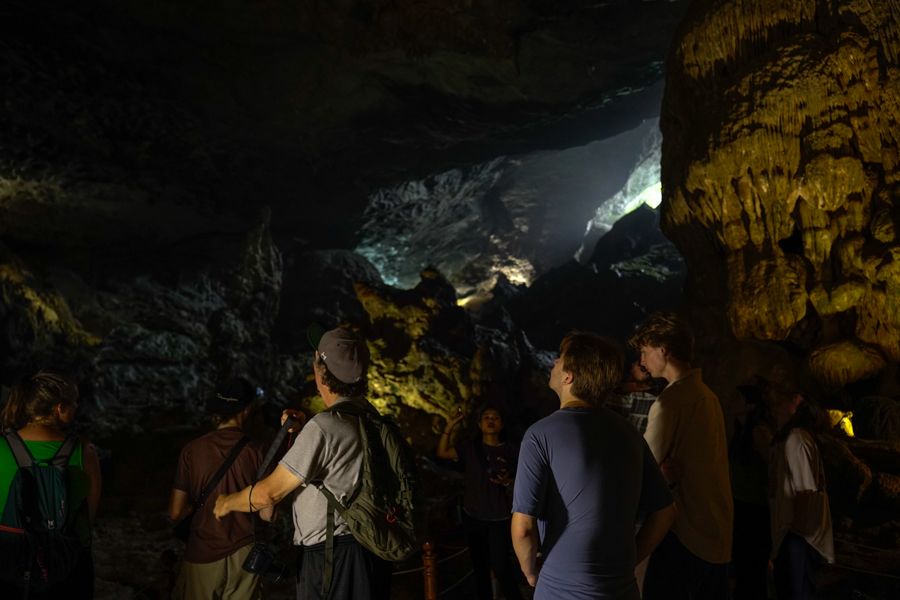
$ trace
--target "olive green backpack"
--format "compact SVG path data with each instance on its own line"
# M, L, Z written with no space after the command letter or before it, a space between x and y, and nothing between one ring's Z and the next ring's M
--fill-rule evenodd
M422 526L421 509L423 505L419 492L415 461L411 449L392 420L381 415L368 403L364 405L351 401L344 401L329 407L329 412L355 416L358 420L361 443L364 452L359 483L352 496L343 504L322 484L318 488L328 501L323 592L326 598L330 588L333 566L334 512L340 514L347 524L356 541L377 556L388 561L400 561L408 559L420 549Z

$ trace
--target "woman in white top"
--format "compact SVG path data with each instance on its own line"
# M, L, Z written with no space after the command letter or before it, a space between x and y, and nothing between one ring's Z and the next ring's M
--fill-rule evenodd
M770 390L772 406L780 428L773 441L769 473L772 538L772 552L776 592L779 600L809 599L815 597L815 576L823 562L834 563L832 526L823 465L815 435L827 431L827 420L824 411L800 394L796 385L787 382L784 377L782 381L773 381Z

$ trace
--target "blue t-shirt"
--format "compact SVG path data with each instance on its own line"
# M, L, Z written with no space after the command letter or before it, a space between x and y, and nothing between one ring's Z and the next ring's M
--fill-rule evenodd
M530 427L521 443L512 511L537 518L544 561L538 576L535 599L639 599L634 573L636 559L635 526L639 517L662 509L672 503L672 497L649 448L634 426L606 407L597 410L571 408L559 410Z

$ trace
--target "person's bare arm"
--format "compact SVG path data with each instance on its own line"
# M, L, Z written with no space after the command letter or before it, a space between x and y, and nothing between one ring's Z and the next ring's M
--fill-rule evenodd
M536 518L515 511L512 515L511 528L512 543L522 571L529 585L533 587L536 585L540 567L538 560L539 541L537 527Z
M664 508L649 514L638 532L636 536L637 559L636 563L641 563L644 559L648 557L665 536L674 522L677 512L674 503Z
M186 516L190 509L190 498L188 493L182 490L173 488L171 491L168 508L168 517L173 522L179 521Z
M455 418L448 421L446 426L440 437L436 453L438 458L449 460L458 460L458 455L456 450L451 443L452 432L455 428L463 419L465 415L459 414Z
M254 485L234 493L217 496L213 512L217 519L221 519L231 512L254 512L272 508L285 497L298 487L303 484L302 480L285 467L279 464L271 474Z
M91 525L95 522L97 512L102 492L102 478L98 454L94 446L85 439L82 444L82 458L84 470L89 480L89 485L87 499L89 518Z

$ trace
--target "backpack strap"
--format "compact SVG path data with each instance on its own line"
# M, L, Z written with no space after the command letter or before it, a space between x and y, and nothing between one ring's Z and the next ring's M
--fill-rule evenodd
M328 506L326 514L326 534L322 586L322 598L327 599L330 592L333 576L334 554L334 532L335 528L334 519L335 512L342 514L345 509L330 490L323 485L318 485L318 490L324 495L328 502ZM364 427L363 420L372 416L369 408L349 400L332 405L327 411L333 413L342 413L356 416L359 420L360 430ZM365 439L365 433L360 431L361 436Z
M18 468L29 468L34 465L35 460L21 436L14 430L8 430L4 432L4 436L12 452ZM48 462L52 466L58 469L65 469L74 451L79 440L77 436L70 434L65 439L53 456Z
M66 438L57 451L49 461L54 468L61 469L65 469L66 468L79 440L77 436L70 434Z
M322 597L327 600L330 592L333 575L334 551L334 518L335 506L334 496L329 492L325 495L328 500L328 507L326 515L326 530L325 551L322 580ZM325 490L323 486L320 490Z
M16 462L18 468L29 468L34 464L34 459L21 437L15 430L10 429L4 432L4 436L10 448Z

